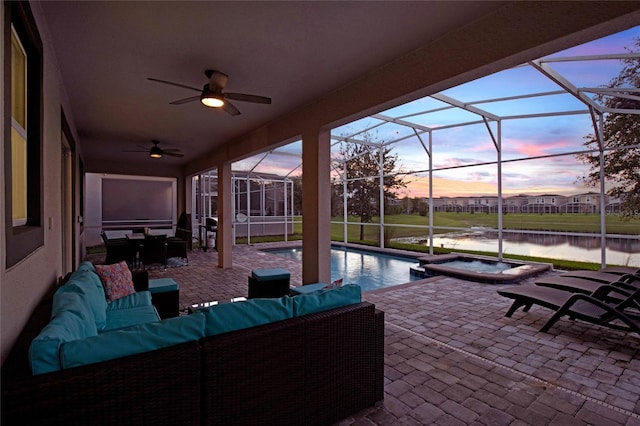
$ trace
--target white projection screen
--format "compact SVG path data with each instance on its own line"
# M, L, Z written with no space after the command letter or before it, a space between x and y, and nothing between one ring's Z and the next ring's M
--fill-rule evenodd
M102 179L102 222L167 221L171 224L173 207L173 183L169 181L122 179Z

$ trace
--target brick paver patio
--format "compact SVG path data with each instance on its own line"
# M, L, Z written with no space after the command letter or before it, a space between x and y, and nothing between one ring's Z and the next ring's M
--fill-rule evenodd
M386 313L385 368L385 398L383 403L341 421L340 425L592 425L640 425L640 337L566 319L560 321L547 333L538 332L552 311L536 306L527 313L518 310L511 319L503 316L512 300L498 296L495 285L480 284L447 277L435 277L363 294L364 299L373 303ZM215 300L226 300L247 294L247 276L252 268L281 267L290 270L294 286L301 283L301 263L245 246L236 246L233 250L233 269L217 269L217 252L189 251L189 266L151 271L151 277L173 277L180 285L180 301L183 309L194 303Z

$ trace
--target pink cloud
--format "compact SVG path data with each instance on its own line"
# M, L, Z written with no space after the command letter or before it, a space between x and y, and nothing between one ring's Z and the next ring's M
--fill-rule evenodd
M506 148L506 151L514 152L522 155L526 157L530 157L548 155L575 145L574 143L565 140L561 140L549 142L513 140L508 140L503 143L503 148Z
M487 151L491 152L495 152L495 146L492 142L488 142L486 143L482 143L476 144L468 150L471 152L487 152Z

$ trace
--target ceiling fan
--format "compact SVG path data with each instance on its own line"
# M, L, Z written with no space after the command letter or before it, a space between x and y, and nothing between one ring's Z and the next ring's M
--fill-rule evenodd
M228 75L216 70L205 70L205 74L209 81L200 89L182 84L153 78L148 78L148 80L175 86L184 88L200 92L200 95L177 100L169 103L173 105L179 105L197 100L200 100L205 106L217 108L221 108L231 115L239 115L240 111L228 100L235 100L245 102L267 104L271 104L271 98L267 97L240 93L223 92L228 80Z
M184 157L184 155L180 153L180 149L176 148L162 149L157 145L160 143L158 140L152 140L153 146L149 148L139 145L138 147L144 150L126 150L122 152L148 152L149 157L157 159L162 158L164 155L176 157Z

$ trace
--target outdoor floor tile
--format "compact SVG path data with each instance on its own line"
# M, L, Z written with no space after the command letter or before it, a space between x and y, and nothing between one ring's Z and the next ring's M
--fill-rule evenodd
M363 293L363 298L385 312L385 398L382 404L364 410L340 421L338 425L412 425L435 424L517 425L536 424L563 425L640 425L640 336L562 318L547 334L539 331L551 314L550 310L535 306L528 312L517 311L510 319L504 316L512 301L495 293L502 286L476 283L448 277L434 277L428 279ZM151 278L172 277L180 284L180 306L184 312L192 304L214 300L223 301L240 296L247 296L247 278L253 268L280 267L290 271L292 285L300 285L302 281L301 262L258 250L263 245L233 246L233 268L223 269L217 268L217 251L189 250L189 265L181 267L150 270ZM92 255L87 258L99 264L104 255ZM533 285L535 278L526 280L522 285Z

